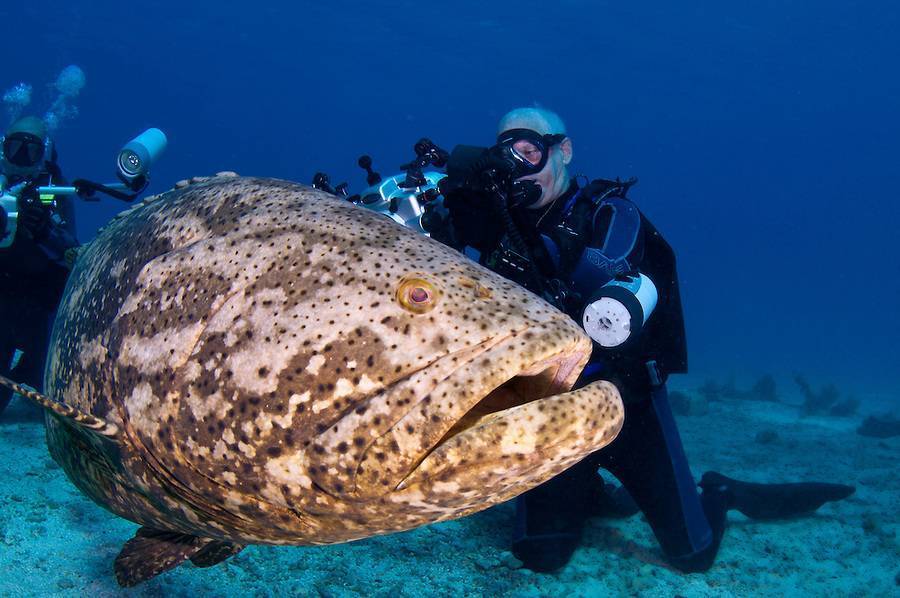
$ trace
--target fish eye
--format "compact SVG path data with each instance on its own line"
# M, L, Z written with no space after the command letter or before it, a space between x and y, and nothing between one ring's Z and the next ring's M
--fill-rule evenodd
M438 293L434 285L423 279L418 277L408 277L401 281L397 291L397 299L403 308L414 313L419 314L429 311L434 308L437 303L438 297Z

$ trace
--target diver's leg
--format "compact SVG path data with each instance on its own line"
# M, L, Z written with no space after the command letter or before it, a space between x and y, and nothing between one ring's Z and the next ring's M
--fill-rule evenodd
M27 319L23 321L19 335L20 339L20 347L23 353L17 365L11 372L10 377L16 381L33 387L40 392L44 390L43 386L44 370L49 344L49 340L54 313L41 308L36 308L28 311Z
M700 571L709 568L714 560L725 526L726 503L717 492L700 499L669 404L664 385L654 388L642 386L622 389L626 401L624 426L618 437L607 447L599 452L599 464L619 479L643 512L669 561L683 571Z
M0 375L10 377L10 365L15 353L15 349L5 333L0 333L4 335L0 340ZM9 403L13 392L5 387L0 387L0 413L1 415Z
M20 319L17 313L17 303L12 295L5 293L0 293L0 316L4 320L3 325L0 329L0 375L11 377L11 367L16 348L16 328ZM4 387L0 391L0 415L4 411L12 397L12 391Z
M596 460L590 456L536 488L517 497L512 552L529 569L541 572L553 571L565 565L579 544L585 519L590 515L589 508L592 497L598 486L602 485L602 480L597 474Z

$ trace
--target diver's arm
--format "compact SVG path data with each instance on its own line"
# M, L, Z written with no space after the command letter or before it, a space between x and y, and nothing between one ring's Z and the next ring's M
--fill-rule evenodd
M73 242L73 246L78 244L74 202L69 196L62 196L57 201L56 213L59 217L60 221L56 227L63 229Z
M57 225L65 230L74 242L73 246L78 244L74 201L70 195L57 195L55 199L56 205L54 212L58 217L59 221ZM48 175L48 184L55 186L64 187L69 185L68 180L64 177L58 164L54 161L46 163Z
M69 196L63 195L58 195L54 198L56 206L53 210L55 218L51 219L46 236L36 240L37 244L50 260L62 266L66 265L65 254L67 250L79 245L76 235L74 200ZM67 182L63 176L57 164L48 162L49 183L58 186L66 186Z

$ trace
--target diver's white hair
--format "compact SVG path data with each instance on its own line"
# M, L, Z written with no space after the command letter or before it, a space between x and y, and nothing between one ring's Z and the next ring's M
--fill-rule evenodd
M525 128L533 130L541 134L566 134L565 126L561 118L557 113L543 108L533 107L522 107L511 110L502 117L498 125L498 134L513 128Z

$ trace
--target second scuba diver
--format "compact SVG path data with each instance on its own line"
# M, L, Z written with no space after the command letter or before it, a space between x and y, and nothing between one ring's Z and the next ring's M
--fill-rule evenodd
M0 374L40 389L43 385L43 372L53 320L69 274L68 252L77 246L73 200L67 196L39 195L38 186L65 185L57 160L57 156L45 122L36 116L26 116L15 121L4 134L0 148L0 191L20 186L22 190L15 199L6 195L18 207L16 231L0 241L0 318L5 323L0 330ZM4 388L0 390L0 414L5 410L12 392ZM0 232L6 236L8 217L4 207L0 212ZM21 351L21 358L11 367L17 349Z

